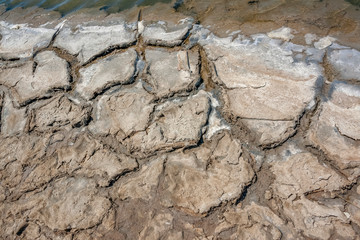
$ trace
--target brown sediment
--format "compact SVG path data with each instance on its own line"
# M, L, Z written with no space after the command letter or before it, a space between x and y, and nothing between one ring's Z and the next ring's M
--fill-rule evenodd
M352 109L360 104L355 93L343 91L335 85L340 80L357 89L357 79L340 79L342 69L335 69L330 57L333 50L325 48L323 59L312 62L289 63L288 59L295 56L282 53L284 42L279 41L277 54L269 55L267 42L258 49L253 45L250 53L222 43L191 43L192 31L180 37L180 44L171 47L160 41L148 46L138 28L134 28L137 37L128 44L107 46L81 65L79 56L70 54L65 48L53 46L56 34L48 46L34 52L29 59L4 62L0 71L0 117L1 123L0 182L0 232L4 238L22 237L26 239L47 238L82 239L244 239L259 238L270 239L313 238L333 239L337 238L354 239L359 235L359 162L357 153L359 144L357 121L360 115ZM319 37L342 33L339 43L350 41L349 46L358 46L359 42L351 39L356 36L359 23L348 4L331 1L307 2L273 1L267 5L262 1L214 1L206 2L186 1L175 11L171 6L163 4L124 11L122 19L133 19L135 25L141 21L147 27L161 20L167 21L164 25L173 26L186 16L195 16L193 24L200 23L219 36L228 36L230 32L240 29L244 35L269 32L283 26L296 29L291 43L304 44L304 33L316 33ZM45 79L55 68L45 68L54 60L41 54L51 51L67 63L59 66L70 76L65 86L45 86L44 95L38 94L18 106L16 95L25 94L28 90L23 77L12 84L13 75L9 69L27 71L25 63L32 62L29 81ZM130 51L134 52L134 66L124 66L118 62L119 76L130 74L131 81L122 82L117 79L94 90L93 96L86 100L79 95L85 89L80 87L80 69L98 66L91 75L98 74L96 79L89 78L88 89L102 81L108 71L105 60ZM93 18L85 14L67 16L69 28L91 18L93 24L116 20L122 14L102 15ZM40 64L33 59L38 56L47 58ZM221 129L209 136L210 129L215 126ZM47 27L55 26L64 19L57 19ZM330 91L337 91L335 100L329 97ZM43 21L40 17L32 22L35 26ZM3 20L16 19L5 13ZM24 10L13 10L19 14Z

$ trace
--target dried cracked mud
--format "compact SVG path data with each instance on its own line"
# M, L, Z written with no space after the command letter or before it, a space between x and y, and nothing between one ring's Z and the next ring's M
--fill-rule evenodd
M53 26L31 26L1 21L0 61L0 239L281 239L360 239L360 85L360 51L328 35L318 36L310 32L305 35L304 44L293 43L297 31L285 26L274 30L247 35L236 32L221 37L189 17L176 23L151 21L139 13L139 20L131 22L117 19L76 23L65 21Z

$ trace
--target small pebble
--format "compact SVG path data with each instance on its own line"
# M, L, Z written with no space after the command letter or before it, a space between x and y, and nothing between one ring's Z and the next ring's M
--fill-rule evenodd
M271 191L267 190L266 189L264 196L266 200L270 200L272 198L272 194Z

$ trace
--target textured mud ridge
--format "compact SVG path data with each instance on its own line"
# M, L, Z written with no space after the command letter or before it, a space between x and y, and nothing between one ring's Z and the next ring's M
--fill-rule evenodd
M0 156L0 236L4 239L360 239L360 187L358 181L360 174L360 51L341 45L332 37L306 34L306 46L293 43L293 30L285 27L272 31L246 36L235 31L222 39L189 18L175 24L147 21L140 16L137 22L112 21L92 22L75 25L65 22L51 28L1 23L0 74L1 145Z

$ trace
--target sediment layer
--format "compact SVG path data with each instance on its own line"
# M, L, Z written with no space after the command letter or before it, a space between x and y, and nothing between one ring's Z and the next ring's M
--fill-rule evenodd
M358 239L360 232L360 188L358 181L360 172L360 51L337 43L336 38L307 34L305 46L293 43L293 30L287 27L247 36L235 31L222 39L189 17L176 24L143 20L140 15L139 21L91 22L74 26L68 21L51 28L1 23L0 74L1 145L0 156L0 235L5 239L287 239Z

